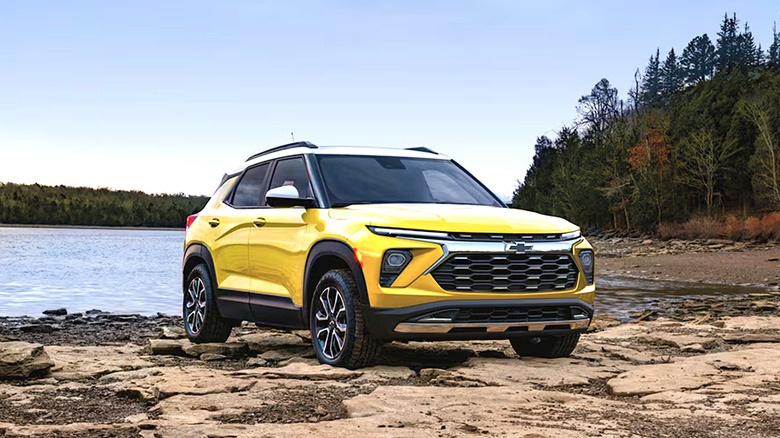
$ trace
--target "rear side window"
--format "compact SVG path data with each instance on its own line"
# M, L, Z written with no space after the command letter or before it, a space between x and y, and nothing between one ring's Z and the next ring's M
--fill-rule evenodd
M267 163L248 169L239 182L235 190L233 197L232 205L239 207L244 207L261 206L263 198L265 194L265 182L269 167Z
M279 161L276 166L270 186L271 189L283 186L292 186L296 188L300 198L311 198L312 194L305 165L303 158L293 158Z

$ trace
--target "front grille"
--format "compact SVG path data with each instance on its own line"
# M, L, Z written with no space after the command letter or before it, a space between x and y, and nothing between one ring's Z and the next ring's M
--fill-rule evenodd
M507 307L485 308L467 308L459 309L452 320L453 322L470 323L528 322L543 321L563 321L572 319L572 309L568 306L535 306L531 307Z
M432 275L441 288L450 291L479 292L534 292L557 291L571 289L576 285L578 269L571 256L564 254L456 254L451 256L433 271Z

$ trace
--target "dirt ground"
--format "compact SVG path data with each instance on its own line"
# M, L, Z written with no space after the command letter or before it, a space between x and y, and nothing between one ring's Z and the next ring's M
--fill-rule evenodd
M518 358L506 341L423 343L394 343L386 345L377 366L353 371L320 365L314 360L308 335L259 329L247 324L235 329L229 343L195 347L182 338L180 318L101 314L32 318L0 318L0 344L21 341L41 343L53 367L30 378L0 381L0 436L69 437L272 437L312 435L426 437L486 436L526 437L780 437L780 292L769 290L752 296L700 297L666 306L623 324L606 315L596 320L570 359ZM602 269L644 270L632 266L648 264L650 270L696 279L686 268L720 262L740 282L759 284L764 281L762 263L777 255L777 249L743 248L722 256L713 251L666 253L635 257L624 254L600 259ZM622 251L618 245L608 248L604 251Z

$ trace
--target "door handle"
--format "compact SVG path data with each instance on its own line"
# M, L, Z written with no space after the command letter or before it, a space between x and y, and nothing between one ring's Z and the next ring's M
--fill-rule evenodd
M220 220L217 218L213 218L208 221L208 222L211 227L216 227L220 224Z
M260 217L261 218L256 218L253 222L254 226L259 228L260 227L264 226L266 224L266 220L264 218Z

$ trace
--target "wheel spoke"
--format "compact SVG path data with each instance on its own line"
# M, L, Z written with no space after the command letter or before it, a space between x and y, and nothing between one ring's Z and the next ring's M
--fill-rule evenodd
M325 312L326 317L330 317L329 308L329 307L326 296L327 289L320 297L320 301L324 312Z
M323 312L320 311L316 313L315 316L318 321L328 321L329 319L327 315Z
M338 352L337 353L341 351L343 347L343 343L344 343L343 339L339 337L335 330L333 336L335 339L337 344L338 350Z

